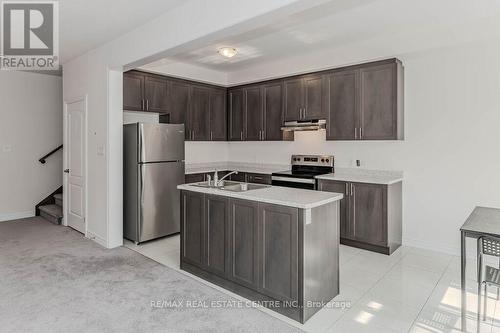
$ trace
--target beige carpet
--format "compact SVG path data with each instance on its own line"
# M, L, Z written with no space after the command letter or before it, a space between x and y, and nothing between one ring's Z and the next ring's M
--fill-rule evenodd
M0 332L295 332L299 330L258 310L250 308L186 308L187 301L198 301L202 304L209 304L217 300L226 301L235 300L220 292L125 248L106 250L70 228L52 225L39 217L22 220L0 223ZM177 307L152 308L151 301L164 301L184 305Z

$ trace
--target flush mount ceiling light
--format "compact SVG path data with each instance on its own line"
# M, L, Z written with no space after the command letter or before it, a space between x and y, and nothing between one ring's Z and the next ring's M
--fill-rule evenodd
M230 58L236 55L238 51L234 48L230 47L220 47L218 51L219 54L225 57Z

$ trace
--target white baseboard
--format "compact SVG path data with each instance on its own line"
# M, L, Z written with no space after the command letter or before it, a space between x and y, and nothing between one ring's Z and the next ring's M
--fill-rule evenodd
M24 212L19 212L3 214L0 214L0 222L3 222L15 220L27 218L34 217L35 215L33 211L26 211Z
M87 229L87 233L86 237L94 241L100 245L106 248L108 248L107 243L107 241L103 238L88 230Z

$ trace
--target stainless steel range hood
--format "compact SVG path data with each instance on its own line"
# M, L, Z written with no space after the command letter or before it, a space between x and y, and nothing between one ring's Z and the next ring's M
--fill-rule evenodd
M326 129L326 120L322 119L318 120L296 121L290 121L285 123L283 127L281 127L281 130L286 131L315 131L323 129Z

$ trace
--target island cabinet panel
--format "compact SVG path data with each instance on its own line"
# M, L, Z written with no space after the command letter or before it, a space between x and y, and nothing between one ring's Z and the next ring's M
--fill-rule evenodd
M134 72L128 72L123 74L123 106L124 110L137 111L143 111L144 105L144 76L138 73Z
M271 309L300 322L303 323L322 307L309 304L326 304L339 293L338 266L338 206L338 202L333 202L309 209L303 209L260 202L239 199L187 190L181 190L181 268L209 281L255 301L263 301L267 304L279 304Z
M227 241L229 234L229 198L211 195L206 195L205 206L206 204L205 239L205 252L206 266L207 270L223 277L225 277L228 271L229 263L229 257L227 254Z
M341 243L346 245L353 246L389 255L401 245L402 235L402 181L391 185L323 180L319 180L318 189L322 191L343 193L344 197L340 204L340 227Z
M181 252L182 260L198 267L203 267L205 262L204 255L204 249L205 243L204 239L205 219L205 195L201 193L182 191L181 210L182 214L181 229Z
M327 103L329 110L329 114L327 126L327 140L353 140L357 139L358 117L358 99L359 99L357 86L358 86L357 70L349 70L347 71L336 71L331 74L326 75Z
M158 112L160 113L167 112L168 108L168 83L166 79L161 77L151 76L145 76L144 85L145 100L146 106L145 104L146 111Z
M250 201L230 199L229 255L230 267L229 278L235 282L255 290L259 289L258 240L258 203Z
M290 207L279 206L270 204L259 204L259 238L260 288L261 292L278 300L285 301L298 301L298 209Z
M228 92L228 112L229 122L228 137L229 141L244 141L244 120L245 116L244 109L244 89L230 89Z
M346 182L338 181L318 181L318 190L321 191L340 193L344 194L344 198L340 200L340 237L345 238L350 238L350 227L349 222L350 218L350 206L349 201L350 197L348 196L349 192L348 186L350 185Z

